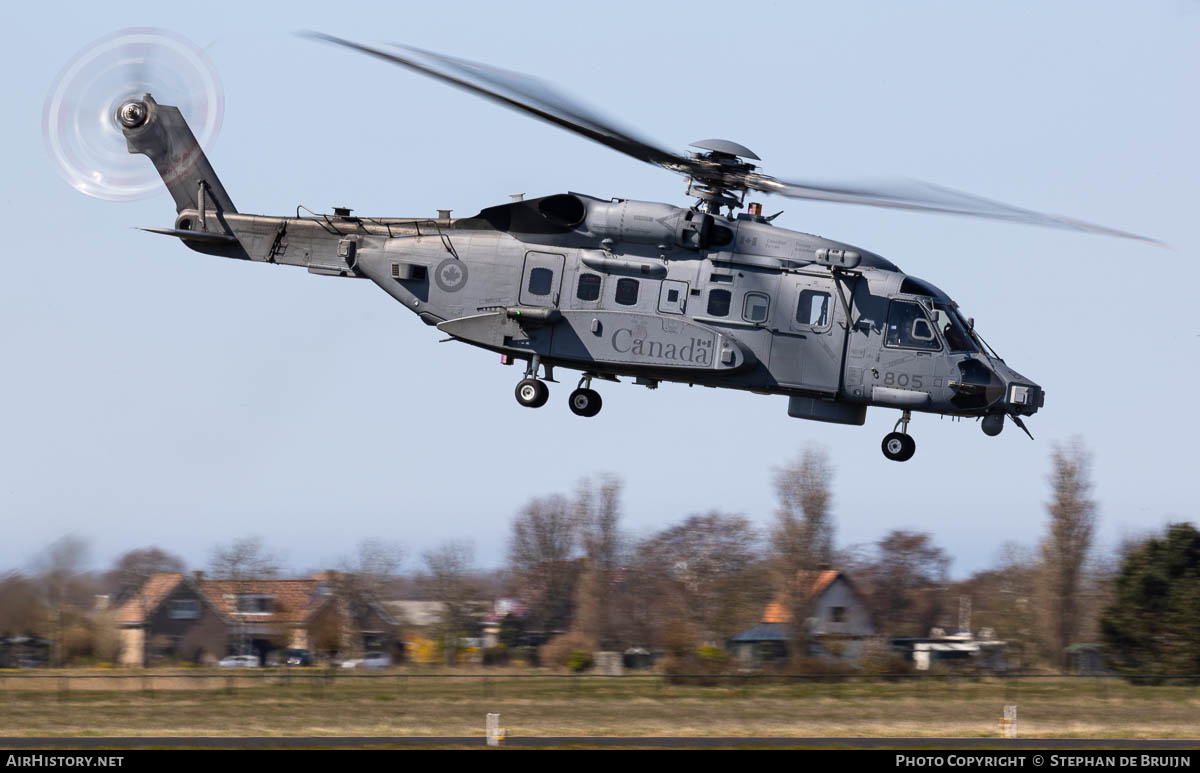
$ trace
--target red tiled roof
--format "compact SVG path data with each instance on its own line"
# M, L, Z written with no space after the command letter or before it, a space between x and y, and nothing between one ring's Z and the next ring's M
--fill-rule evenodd
M309 578L308 580L201 580L196 584L219 612L229 619L266 622L299 623L306 621L310 615L332 597L318 592L323 582ZM243 595L263 595L271 598L270 613L238 613L236 599Z
M117 611L117 621L124 623L139 623L144 621L147 615L153 612L161 603L178 585L183 579L184 575L180 573L160 573L150 576L140 590L128 599Z
M841 571L833 570L823 571L802 571L797 573L795 587L803 589L807 598L816 598L822 593L841 575ZM789 600L791 593L789 589L779 593L766 607L761 622L766 623L791 623L791 613Z

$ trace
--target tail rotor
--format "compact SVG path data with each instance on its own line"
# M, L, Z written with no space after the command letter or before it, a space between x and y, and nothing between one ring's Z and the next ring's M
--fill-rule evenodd
M143 97L151 93L162 102L177 106L193 128L201 146L210 146L221 126L224 102L223 91L214 66L201 48L172 32L154 28L127 28L101 38L86 46L57 76L47 96L43 112L43 133L47 151L59 174L78 191L104 200L123 201L145 198L163 189L158 172L142 158L130 154L122 128L133 128L146 119Z

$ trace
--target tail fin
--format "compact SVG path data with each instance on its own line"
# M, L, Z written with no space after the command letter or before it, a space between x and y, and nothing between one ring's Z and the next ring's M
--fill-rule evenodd
M151 159L175 201L178 212L188 208L205 208L200 202L229 213L237 213L236 209L180 111L177 107L157 104L150 94L146 94L140 102L128 102L120 108L119 116L129 152L144 154Z

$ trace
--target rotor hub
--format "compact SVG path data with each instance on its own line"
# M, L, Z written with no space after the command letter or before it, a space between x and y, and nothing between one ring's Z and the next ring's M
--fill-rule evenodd
M140 100L128 100L120 105L117 110L117 119L125 128L134 129L144 124L148 116L148 109L146 104Z

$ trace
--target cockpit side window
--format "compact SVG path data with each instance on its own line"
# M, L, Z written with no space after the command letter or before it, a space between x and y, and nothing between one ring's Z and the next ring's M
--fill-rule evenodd
M912 302L893 299L890 304L885 342L885 346L892 347L931 350L940 350L941 346L930 322L919 304Z
M953 310L941 303L935 303L932 312L934 326L942 333L950 352L974 352L978 351L959 315Z

